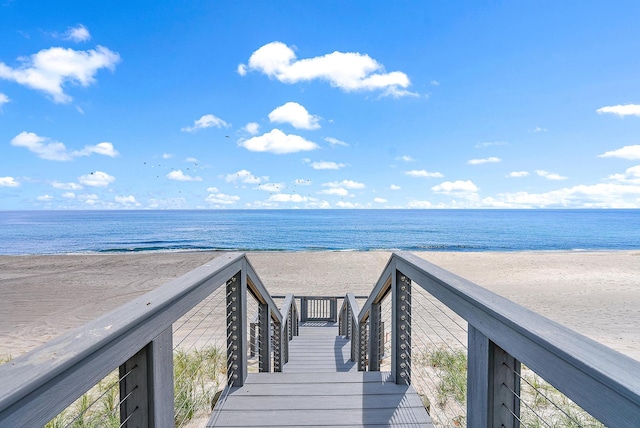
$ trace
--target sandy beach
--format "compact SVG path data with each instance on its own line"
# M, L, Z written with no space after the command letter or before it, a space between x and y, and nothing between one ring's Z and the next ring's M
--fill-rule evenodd
M482 253L442 252L417 253L422 257L633 358L640 359L640 251L616 251L612 252L550 252ZM212 252L34 256L0 256L0 359L9 356L16 357L148 291L205 263L220 254ZM369 293L390 256L389 252L326 252L304 253L261 252L249 254L249 259L271 294L344 295L346 290L365 295Z

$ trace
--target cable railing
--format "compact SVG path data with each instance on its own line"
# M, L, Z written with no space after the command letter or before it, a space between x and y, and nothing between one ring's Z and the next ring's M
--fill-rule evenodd
M194 426L201 420L205 423L213 401L224 401L230 389L243 384L249 371L249 317L258 317L258 372L282 370L280 356L286 343L282 341L283 318L244 253L228 253L44 345L0 367L0 426L48 426L52 427L77 426L153 426L157 427Z
M353 360L359 362L359 369L375 371L387 368L396 383L410 384L421 396L436 426L505 427L640 427L640 363L409 253L393 254L371 294L360 311L356 329L358 344Z

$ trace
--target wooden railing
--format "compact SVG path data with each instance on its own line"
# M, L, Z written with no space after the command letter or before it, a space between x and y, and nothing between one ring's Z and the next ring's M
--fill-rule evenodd
M271 343L272 331L280 333L287 325L291 326L294 318L288 315L296 311L292 308L284 319L245 255L241 253L228 253L76 329L0 367L0 427L34 427L44 425L117 367L129 374L120 383L120 395L127 397L120 406L120 420L130 426L174 427L174 420L172 324L217 289L226 286L227 312L227 362L229 382L236 386L242 385L247 375L247 292L254 296L259 306L260 371L271 371L270 350L274 353L274 369L279 370L282 365L281 355L286 352L287 342L280 340L281 334L275 334Z
M360 358L366 358L366 353L359 352L360 342L360 335L358 317L359 311L357 302L355 296L351 293L347 293L344 299L340 312L338 326L339 334L351 340L351 361L359 361L359 370L363 370Z
M367 339L375 336L380 327L379 304L390 292L392 301L391 332L391 372L397 383L411 383L412 287L420 287L450 308L468 322L467 427L519 427L520 385L519 378L520 364L524 364L604 424L611 427L640 427L640 363L493 293L412 254L403 252L392 255L378 282L358 315L358 327L350 330L351 334L359 332L360 353L354 356L354 361L366 362L368 370L379 370L379 348L375 342Z
M301 322L313 321L337 322L337 297L329 296L300 296L300 302Z

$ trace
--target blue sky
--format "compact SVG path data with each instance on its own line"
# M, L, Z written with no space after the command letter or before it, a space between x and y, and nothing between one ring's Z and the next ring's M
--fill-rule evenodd
M640 3L636 2L481 1L319 2L176 1L172 2L85 2L0 0L0 209L337 208L640 208Z

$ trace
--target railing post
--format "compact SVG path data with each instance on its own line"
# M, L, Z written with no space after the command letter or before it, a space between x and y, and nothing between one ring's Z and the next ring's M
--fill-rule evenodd
M358 371L366 371L367 365L367 360L369 339L368 335L367 322L365 321L359 325L359 341L358 361Z
M174 427L173 362L172 328L170 327L123 364L119 367L120 383L120 416L121 426L126 427L151 426L158 427Z
M285 362L283 359L283 353L284 351L281 331L282 327L280 323L273 322L273 336L272 340L273 346L274 359L273 366L274 364L273 372L282 372L282 367Z
M258 344L259 366L259 372L270 372L271 368L270 358L271 348L271 318L270 309L268 304L259 303L258 308L258 327L259 331L258 336Z
M335 297L331 299L330 308L330 317L332 322L336 322L337 320L337 297L336 299Z
M228 386L242 386L246 377L247 358L246 345L246 269L233 276L226 284L227 306L227 323L228 327L227 336L227 364Z
M411 384L411 378L411 280L399 271L397 270L392 282L392 317L393 321L392 330L392 376L397 384Z
M384 340L381 335L383 334L381 322L381 303L373 303L371 306L369 318L369 371L380 371L380 361L381 357L380 350L380 341L384 347Z
M307 321L308 315L307 300L305 296L301 296L300 301L301 322Z
M520 402L518 397L520 393L520 362L499 347L473 326L468 325L468 348L467 405L467 422L469 426L500 426L508 428L519 428Z

